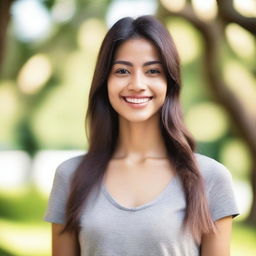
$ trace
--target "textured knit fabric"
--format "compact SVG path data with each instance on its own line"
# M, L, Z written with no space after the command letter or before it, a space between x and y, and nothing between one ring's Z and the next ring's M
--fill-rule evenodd
M200 256L200 248L188 232L183 232L181 228L186 206L184 192L179 178L177 175L172 178L167 187L153 200L141 206L132 208L128 208L121 205L110 195L102 181L93 189L86 204L80 221L81 225L81 230L79 234L79 239L82 256L195 256ZM225 166L211 158L197 153L194 153L198 162L200 171L203 177L211 214L214 221L227 216L237 216L239 213L235 199L234 194L231 174ZM83 156L79 156L65 161L57 168L47 210L44 219L49 222L65 224L65 205L69 190L69 184L72 174L81 160Z

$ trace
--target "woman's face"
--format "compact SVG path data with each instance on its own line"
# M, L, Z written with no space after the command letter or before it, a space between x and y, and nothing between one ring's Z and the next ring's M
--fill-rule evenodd
M150 41L142 38L136 39L129 39L119 46L116 52L111 70L107 81L108 87L108 96L113 109L120 115L118 116L132 122L139 122L147 120L150 118L158 115L159 110L163 104L166 96L167 87L167 83L160 57L156 48Z

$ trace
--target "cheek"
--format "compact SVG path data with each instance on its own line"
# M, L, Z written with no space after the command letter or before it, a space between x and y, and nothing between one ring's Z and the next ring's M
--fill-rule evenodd
M115 104L115 101L116 103L118 99L119 101L119 93L120 93L118 89L118 86L115 86L115 81L114 83L113 79L109 79L107 83L108 98L113 108Z
M120 83L117 78L110 76L107 82L107 84L108 92L112 94L116 93L119 89L120 85Z
M127 83L126 79L122 79L110 76L107 82L107 87L109 98L116 99L120 96L122 91L125 87Z
M166 83L163 81L159 81L159 82L154 84L154 88L152 88L154 91L156 95L156 97L157 95L159 99L165 99L167 92L167 83Z
M113 94L113 92L115 89L114 83L115 84L112 78L110 77L107 81L107 89L109 97Z

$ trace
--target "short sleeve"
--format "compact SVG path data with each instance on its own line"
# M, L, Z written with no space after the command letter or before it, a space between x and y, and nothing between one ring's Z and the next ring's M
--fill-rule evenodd
M69 186L70 182L67 176L62 173L62 165L59 165L56 170L54 178L53 184L48 202L48 206L46 212L44 216L45 221L54 223L63 224L65 223L65 210L67 199L69 192Z
M233 183L231 174L229 170L225 166L215 160L212 166L211 165L210 177L207 182L207 192L210 210L213 221L215 221L224 217L229 216L236 217L239 213L239 212L235 196Z

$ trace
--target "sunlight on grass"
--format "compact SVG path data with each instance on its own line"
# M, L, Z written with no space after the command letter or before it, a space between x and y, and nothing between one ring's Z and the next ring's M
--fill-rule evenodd
M4 248L7 251L17 256L46 256L50 255L51 246L50 227L47 223L30 223L28 222L24 223L13 222L1 219L0 220L0 247ZM254 227L247 226L238 221L234 221L233 228L232 238L231 243L231 256L250 256L255 255L256 249L256 231Z
M233 227L233 231L231 245L231 255L234 256L252 256L256 254L256 231L255 227L251 227L247 226L244 225L239 222L234 222Z
M14 199L16 199L18 197L22 197L29 193L29 187L24 185L25 186L18 186L14 189L6 189L1 187L0 190L0 196L3 197L7 198L7 197L13 200Z
M16 223L4 220L0 220L0 227L1 225L0 234L0 246L10 252L18 256L38 256L49 255L51 243L50 245L50 225L44 224L19 223Z

